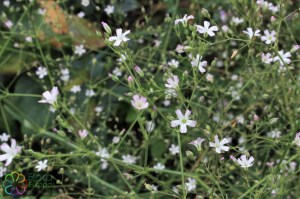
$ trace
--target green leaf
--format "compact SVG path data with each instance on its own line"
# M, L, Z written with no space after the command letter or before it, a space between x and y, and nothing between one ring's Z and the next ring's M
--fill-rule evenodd
M162 156L165 152L167 148L167 146L163 139L151 139L150 147L151 151L151 154L153 157L158 159L162 157Z

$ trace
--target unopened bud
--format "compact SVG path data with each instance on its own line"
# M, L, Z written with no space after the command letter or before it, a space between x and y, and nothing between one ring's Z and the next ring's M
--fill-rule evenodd
M112 33L111 29L108 25L107 23L103 22L101 22L104 29L109 35Z
M291 48L291 53L293 53L297 51L300 47L300 45L294 45L292 49Z
M134 68L137 73L142 77L144 77L144 74L139 66L135 66Z
M112 80L117 81L119 81L119 78L117 76L113 75L110 73L109 72L109 76Z
M186 153L187 157L191 159L194 159L194 155L192 151L187 150Z
M236 50L234 50L231 56L231 60L232 59L237 55L238 51Z
M209 14L208 10L207 10L204 8L202 8L201 13L203 16L209 19L211 18L210 14Z

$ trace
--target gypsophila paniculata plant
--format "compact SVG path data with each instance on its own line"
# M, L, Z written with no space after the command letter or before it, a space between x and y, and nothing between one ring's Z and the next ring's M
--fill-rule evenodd
M73 1L39 0L3 0L0 4L1 13L0 82L0 175L3 181L1 189L8 194L12 194L4 183L10 173L16 171L26 176L34 174L51 176L51 186L46 187L30 186L33 179L27 179L26 192L19 193L16 187L17 195L59 198L270 198L299 198L300 118L300 80L299 69L300 1L267 0L245 1L241 0L219 1L181 1L177 0L155 1L124 0L120 1L82 0Z

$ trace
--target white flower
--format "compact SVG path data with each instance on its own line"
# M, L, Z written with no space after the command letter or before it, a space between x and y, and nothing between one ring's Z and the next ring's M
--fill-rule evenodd
M137 157L133 156L128 154L129 155L122 155L122 158L123 162L130 164L135 164L136 162Z
M237 25L243 23L244 21L244 19L243 18L233 17L232 18L232 22Z
M190 177L188 178L188 182L186 183L185 184L187 188L188 193L189 192L195 190L196 188L197 183L195 179Z
M25 42L26 41L30 43L32 42L32 37L28 36L25 38Z
M4 2L3 0L3 5L7 7L11 6L10 5L10 1L9 0L5 0Z
M150 133L151 132L153 131L155 127L155 123L152 121L146 121L146 131Z
M177 126L180 126L180 132L182 133L186 133L187 131L187 126L191 127L195 127L196 125L196 121L190 120L189 121L189 117L191 113L191 111L187 110L186 111L184 116L181 111L178 109L175 111L178 118L178 120L175 120L171 121L171 127L173 127L173 128Z
M81 0L81 5L86 7L90 4L90 0Z
M0 148L2 148L0 149L6 153L1 155L0 156L0 161L4 161L6 160L5 166L8 166L12 161L14 157L18 155L21 151L21 146L16 145L16 141L17 140L13 139L11 141L11 145L10 147L7 143L3 143Z
M220 143L218 136L216 134L215 136L215 142L213 143L214 142L209 142L209 146L211 147L215 147L215 148L216 153L222 153L222 149L224 151L228 151L229 149L229 147L227 146L223 146L228 143L228 141L225 137Z
M47 168L48 165L47 164L48 160L47 159L43 161L38 161L38 165L34 167L38 170L38 172Z
M155 169L160 170L161 170L165 169L165 165L163 165L163 164L159 162L160 163L158 163L152 167Z
M213 83L214 81L214 76L211 74L207 73L206 76L206 80L209 82Z
M274 13L278 12L279 11L279 7L278 6L274 6L273 3L269 3L268 6L269 10Z
M5 22L5 26L10 29L13 25L12 21L8 20Z
M95 107L95 112L99 114L100 113L103 111L103 107L102 106L99 106Z
M176 46L176 47L175 51L180 54L181 53L185 52L184 51L184 46L179 44Z
M46 9L39 8L38 11L39 16L40 15L44 15L46 13Z
M294 143L300 147L300 132L298 132L295 137L294 139Z
M218 27L216 26L208 27L210 26L210 22L206 21L204 21L204 26L196 25L197 29L198 32L202 34L207 34L212 37L216 35L215 34L214 32L218 31Z
M36 75L41 79L42 79L46 76L47 76L48 73L46 68L42 66L39 66L36 72Z
M260 32L259 34L260 30L255 30L255 32L253 32L253 29L249 27L248 29L247 27L247 31L244 30L243 32L248 35L250 39L254 36L260 36Z
M7 142L10 137L11 136L6 133L2 133L0 136L0 140L3 142Z
M42 94L43 95L43 99L38 102L41 103L50 103L48 104L54 105L56 103L57 97L59 94L58 88L57 87L53 87L51 91L47 91Z
M252 166L254 161L254 158L251 156L247 161L247 159L246 155L242 155L241 157L237 159L238 164L240 164L242 168L247 168Z
M285 51L281 50L277 53L281 56L280 57L278 56L274 57L274 61L279 61L281 66L284 66L284 62L283 64L282 59L285 63L290 64L291 60L290 61L291 53L289 52L285 53L283 52Z
M267 136L273 138L280 138L281 137L281 133L278 129L274 129L276 130L273 130L267 133Z
M70 78L69 71L66 67L66 69L61 69L61 77L60 77L62 81L66 81L65 82L69 81Z
M112 70L113 75L117 76L118 77L122 76L122 71L119 67L115 67L117 68L114 68L113 72Z
M198 138L195 140L194 140L188 144L194 145L197 149L199 152L201 150L201 146L202 142L206 139L200 137Z
M142 96L140 96L136 94L137 95L134 95L132 100L131 101L132 106L138 110L140 110L148 108L149 104L147 101L147 98Z
M108 16L109 15L112 14L114 11L114 6L110 5L108 5L104 10Z
M179 64L179 62L177 60L173 59L169 61L168 64L170 67L178 68Z
M272 44L270 43L275 42L276 38L276 33L273 29L270 33L269 30L264 30L264 36L261 36L261 40L264 41L265 41L266 44Z
M87 97L91 97L95 96L96 93L95 93L93 89L87 89L85 93L85 94Z
M265 53L267 54L262 53L261 56L262 63L263 62L267 64L271 64L269 63L273 62L273 58L272 58L270 53Z
M3 177L6 172L7 172L7 168L5 167L0 166L0 177Z
M187 14L185 14L183 18L179 19L176 19L175 21L175 25L177 25L179 23L183 23L185 26L187 24L188 20L193 19L194 19L194 16L192 15L187 16Z
M85 15L85 13L81 11L76 15L80 18L83 18Z
M83 139L88 135L88 131L85 129L81 130L79 130L78 133L81 139Z
M170 153L173 155L179 154L179 146L172 144L169 148Z
M130 30L128 30L123 33L122 34L122 29L120 28L116 30L116 36L112 36L108 38L110 39L107 40L111 41L115 41L114 46L119 46L122 42L126 42L130 39L125 36L130 33Z
M195 58L193 56L192 59L191 63L192 67L196 67L194 66L198 67L200 72L203 73L206 71L206 70L203 68L207 66L207 61L202 61L201 63L202 55L201 57L198 53Z
M86 51L83 45L76 45L75 48L74 54L75 52L75 54L80 56L86 53Z
M176 89L177 88L179 83L179 79L178 76L174 75L174 76L167 79L167 83L169 84L165 84L166 87L170 89Z
M116 144L119 143L120 139L120 137L118 136L114 136L112 140L112 143Z
M108 162L106 160L102 159L101 162L101 169L103 170L107 169L108 165Z
M105 148L99 147L97 152L95 152L96 155L101 157L101 159L102 160L106 160L104 159L102 159L103 158L109 158L110 156L109 152L108 152L107 148Z
M76 85L72 86L73 87L69 90L73 93L77 93L81 91L81 89L80 85Z

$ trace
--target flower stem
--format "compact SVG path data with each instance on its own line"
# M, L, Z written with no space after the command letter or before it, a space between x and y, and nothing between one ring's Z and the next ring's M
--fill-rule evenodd
M178 131L177 133L178 143L180 150L179 149L180 155L180 162L181 172L182 184L183 198L185 199L186 197L185 183L183 165L182 149L181 145L180 132Z

